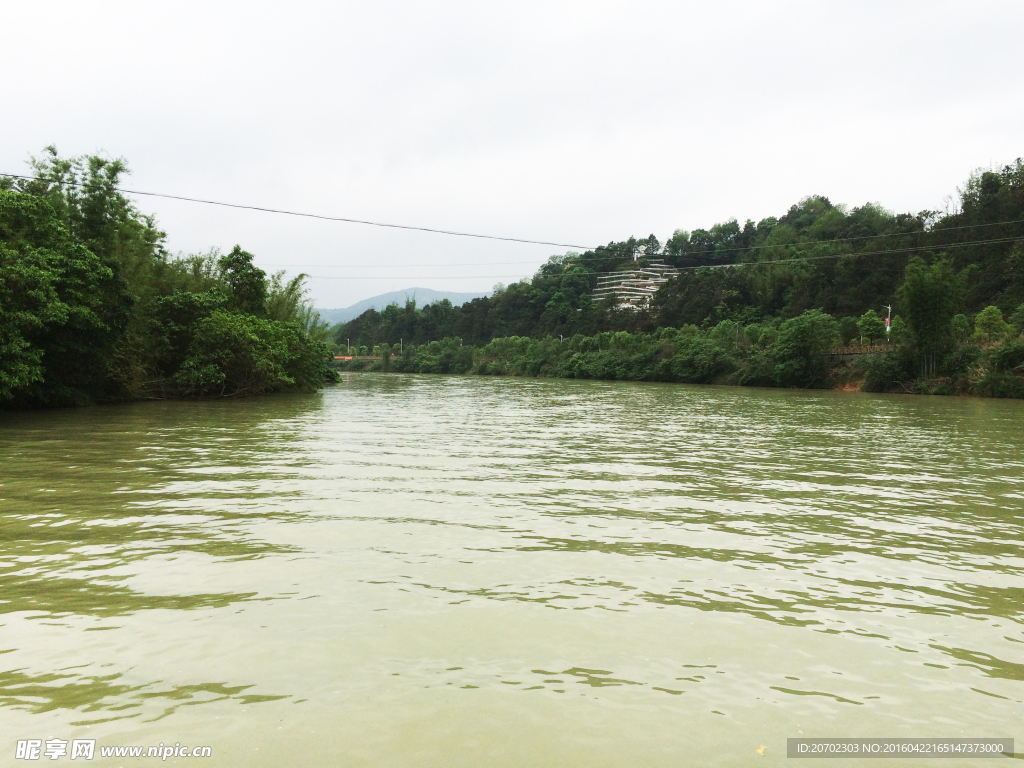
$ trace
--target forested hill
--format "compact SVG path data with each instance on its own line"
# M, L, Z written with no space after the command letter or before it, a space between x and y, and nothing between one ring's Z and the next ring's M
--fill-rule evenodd
M707 330L727 320L739 325L774 326L815 308L841 321L892 305L895 314L908 314L903 286L908 265L924 266L949 287L949 319L961 312L970 318L990 305L1009 318L1024 301L1024 165L1019 159L1012 165L972 176L960 192L960 210L943 216L933 212L893 214L875 203L847 209L819 195L803 199L779 217L741 224L735 220L691 232L677 231L663 243L653 236L612 243L598 250L554 256L531 278L497 290L493 295L456 306L443 302L417 308L412 302L365 313L337 329L335 340L368 347L399 342L418 344L451 337L472 345L484 345L497 337L591 336L604 331L650 331L693 325ZM598 275L631 267L636 256L641 264L656 258L682 270L643 311L613 310L611 303L595 304L592 294Z

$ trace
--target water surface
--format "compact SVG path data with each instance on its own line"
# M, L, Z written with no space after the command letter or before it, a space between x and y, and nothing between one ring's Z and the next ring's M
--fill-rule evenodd
M8 765L18 738L95 738L101 744L202 744L214 747L206 765L536 766L784 764L787 736L1016 737L1024 745L1024 402L590 382L355 374L321 394L209 403L158 403L0 416L0 760Z

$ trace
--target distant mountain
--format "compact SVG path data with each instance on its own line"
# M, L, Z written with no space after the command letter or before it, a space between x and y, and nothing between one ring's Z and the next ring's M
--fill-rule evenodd
M332 325L349 321L371 308L379 311L390 304L396 303L403 307L407 298L414 298L419 307L447 299L454 305L459 306L475 298L489 295L489 292L448 292L418 287L386 293L366 299L348 307L329 309L317 308L322 320Z

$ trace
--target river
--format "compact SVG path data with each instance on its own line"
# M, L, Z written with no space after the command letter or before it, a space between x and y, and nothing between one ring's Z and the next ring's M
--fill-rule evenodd
M583 381L351 374L323 393L197 403L167 402L0 415L0 725L0 765L14 764L16 740L91 739L102 745L208 745L213 757L166 762L228 766L631 766L784 764L787 737L1014 737L1024 752L1024 402ZM93 765L154 764L102 758Z

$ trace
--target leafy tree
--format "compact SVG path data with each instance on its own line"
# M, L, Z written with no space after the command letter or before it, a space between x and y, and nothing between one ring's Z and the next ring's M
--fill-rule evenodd
M849 344L858 336L862 335L856 318L848 316L840 319L839 323L839 327L842 343L845 345Z
M35 178L10 183L11 188L48 201L73 239L97 255L107 266L114 267L136 296L141 296L166 256L163 247L165 235L157 226L153 217L141 214L129 199L117 190L123 176L129 173L125 160L93 156L62 159L53 145L44 149L42 157L32 157L31 164Z
M815 309L806 311L799 316L786 321L780 326L777 340L773 346L773 354L776 361L775 376L780 386L817 387L826 385L829 380L827 355L841 340L838 323L829 315Z
M160 297L154 304L154 320L161 333L162 348L158 357L157 366L162 375L166 377L172 376L180 368L186 357L196 332L198 323L218 309L222 309L229 303L226 294L217 290L211 290L200 293L175 289L171 295Z
M857 327L862 341L869 343L884 339L886 334L886 327L884 322L873 309L870 309L861 316L857 322Z
M304 273L300 273L290 280L284 281L284 271L271 275L270 280L265 282L265 290L266 294L263 304L267 319L285 322L293 320L306 309L304 281L309 277ZM260 290L257 286L251 301L258 303ZM252 278L258 280L260 276L253 274Z
M896 345L905 345L911 342L912 336L910 330L905 321L898 315L892 318L889 337L892 343Z
M931 239L936 240L936 250L940 250L945 243L956 244L957 248L951 251L955 269L971 269L971 278L965 292L967 309L978 311L991 303L1008 309L1024 301L1024 251L1020 239L1020 225L1001 223L1019 220L1024 209L1024 162L1019 157L1016 162L997 170L987 170L974 174L960 192L960 212L936 223ZM998 239L1003 242L985 242L969 244L973 241ZM986 234L983 238L977 235L979 224ZM957 229L943 229L947 227L961 227Z
M222 256L217 264L230 291L231 307L239 311L258 316L266 316L268 291L265 272L253 265L253 255L243 250L237 244L229 254Z
M1015 309L1010 318L1010 322L1014 327L1018 333L1024 333L1024 302Z
M971 334L971 326L967 316L961 313L954 316L952 322L952 330L954 339L959 343L967 341Z
M112 296L125 302L113 271L85 246L76 243L48 201L29 195L0 191L0 404L13 401L25 405L64 405L88 402L101 389L123 326L112 322L106 302Z
M763 329L757 341L757 346L763 349L771 347L777 341L778 332L776 328L771 326L768 326Z
M988 306L978 314L975 320L974 340L984 343L989 343L997 341L1009 336L1014 329L1004 321L1001 311L995 306Z
M1003 345L996 351L993 357L993 368L998 371L1010 371L1016 368L1020 368L1024 363L1024 340L1017 339Z
M759 339L762 332L762 326L758 323L751 323L742 329L742 337L747 346L755 345Z
M919 257L913 257L906 268L904 282L900 292L904 311L907 315L914 342L921 359L921 375L926 376L935 370L938 354L951 345L953 340L952 321L957 309L962 292L961 278L954 272L950 260L943 258L929 265Z
M711 330L710 335L713 341L726 352L731 352L735 351L740 332L740 326L730 320L724 320L719 323Z
M109 350L98 359L89 384L83 384L91 399L125 399L137 396L144 382L153 377L153 356L158 353L149 323L154 299L169 290L167 281L174 278L163 244L165 237L152 216L143 215L117 188L129 168L124 160L98 156L62 158L52 145L30 161L35 178L13 181L0 179L0 185L48 201L74 241L85 246L113 273L113 279L107 284L100 317L114 333Z

